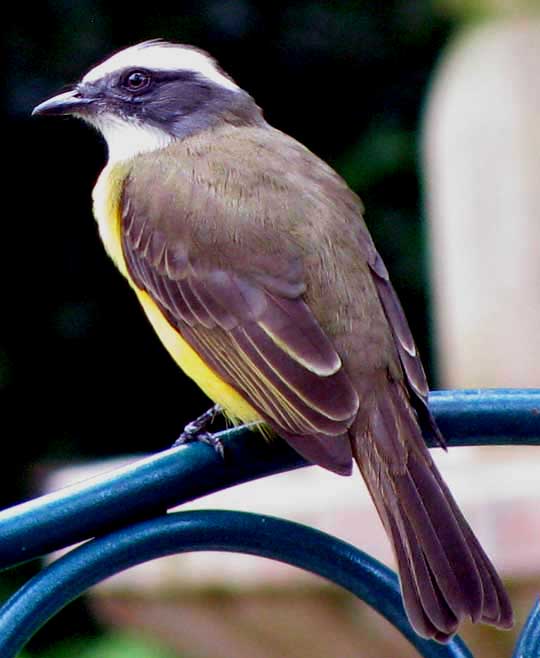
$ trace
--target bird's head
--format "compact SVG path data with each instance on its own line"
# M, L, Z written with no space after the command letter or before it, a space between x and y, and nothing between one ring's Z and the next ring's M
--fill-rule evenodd
M44 101L33 110L33 114L46 115L73 115L83 119L95 127L103 134L109 149L109 159L115 161L127 159L139 153L164 147L176 139L181 139L212 127L224 121L241 125L248 125L263 122L261 113L251 97L245 92L223 71L212 57L203 51L189 46L159 41L147 41L120 51L90 70L72 89Z

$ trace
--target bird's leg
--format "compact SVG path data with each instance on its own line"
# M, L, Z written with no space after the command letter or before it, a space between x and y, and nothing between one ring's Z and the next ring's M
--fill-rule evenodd
M213 422L217 414L221 412L221 407L216 404L200 416L186 425L183 431L173 445L175 447L192 442L200 442L205 443L211 446L224 458L224 450L222 442L213 434L204 430L207 426Z

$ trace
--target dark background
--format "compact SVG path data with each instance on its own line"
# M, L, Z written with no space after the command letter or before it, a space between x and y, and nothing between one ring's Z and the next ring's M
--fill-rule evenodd
M340 171L365 202L369 227L390 270L429 370L428 291L425 276L417 134L422 104L436 60L454 26L426 0L331 2L194 1L169 3L156 0L146 4L74 1L12 5L10 20L4 20L5 70L4 184L0 273L2 304L0 343L0 406L4 453L0 500L3 507L27 496L36 463L159 450L170 445L187 421L207 407L207 401L174 365L154 335L129 288L104 253L91 212L91 190L107 156L101 140L92 130L73 119L30 119L31 107L62 89L116 49L155 37L197 45L211 52L240 85L253 95L271 123L296 137Z

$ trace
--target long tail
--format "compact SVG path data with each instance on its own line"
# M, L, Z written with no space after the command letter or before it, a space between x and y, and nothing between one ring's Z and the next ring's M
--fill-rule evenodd
M372 396L368 423L363 426L355 425L351 430L353 453L393 546L400 576L404 604L412 625L420 635L444 642L454 634L461 620L468 617L474 622L482 622L509 629L513 621L512 609L506 592L493 566L481 547L434 464L425 445L417 419L402 382L386 380Z

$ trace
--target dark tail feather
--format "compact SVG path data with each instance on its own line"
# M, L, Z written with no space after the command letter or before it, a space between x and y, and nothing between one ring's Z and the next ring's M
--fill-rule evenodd
M480 545L468 523L463 517L456 503L437 470L436 472L441 488L445 491L448 501L455 515L464 519L461 528L471 550L482 581L484 594L483 610L481 621L505 629L511 628L513 624L513 614L512 607L507 594L493 565Z
M405 608L412 624L419 634L444 642L454 634L460 622L466 618L504 628L512 626L512 609L506 593L498 576L462 514L432 461L423 439L416 416L400 383L386 380L372 400L373 408L367 426L351 428L353 452L392 544L398 565Z

